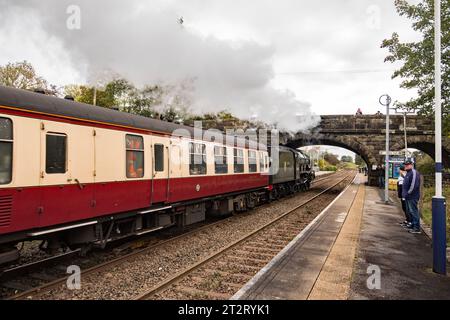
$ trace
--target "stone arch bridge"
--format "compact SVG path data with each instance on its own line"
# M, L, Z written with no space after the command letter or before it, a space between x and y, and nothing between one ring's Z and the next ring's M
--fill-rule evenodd
M350 150L360 155L368 165L369 169L369 183L373 184L376 180L374 174L371 170L372 165L382 164L384 156L379 153L385 149L385 131L386 119L384 115L355 116L353 115L326 115L321 117L321 123L309 133L298 133L294 135L284 134L280 134L280 140L282 144L297 148L310 145L328 145L340 147ZM432 119L414 115L412 116L407 116L406 124L408 148L416 148L426 153L434 158L435 154L434 135L434 123ZM404 126L403 115L394 115L390 117L390 151L398 151L404 149ZM444 136L443 141L443 163L446 168L450 168L450 138Z

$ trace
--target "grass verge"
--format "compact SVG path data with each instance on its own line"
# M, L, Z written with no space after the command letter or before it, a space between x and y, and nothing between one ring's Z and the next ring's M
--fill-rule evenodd
M423 221L431 227L432 213L432 198L435 193L434 187L425 187L423 190L423 204L421 212ZM447 201L446 211L447 223L447 244L450 245L450 205ZM445 199L450 199L450 187L446 186L443 191Z

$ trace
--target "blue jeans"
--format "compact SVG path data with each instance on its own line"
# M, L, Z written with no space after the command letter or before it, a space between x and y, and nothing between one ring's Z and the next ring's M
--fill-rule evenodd
M411 217L412 229L416 230L420 230L420 216L418 208L418 200L406 199L406 209L408 213Z
M379 176L378 183L379 181L379 188L380 188L384 189L385 185L385 176Z

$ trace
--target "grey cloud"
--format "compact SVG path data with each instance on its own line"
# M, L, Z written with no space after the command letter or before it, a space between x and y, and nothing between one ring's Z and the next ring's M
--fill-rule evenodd
M187 79L195 79L192 97L195 109L203 112L220 110L226 108L238 116L246 118L255 116L260 120L272 123L277 123L279 127L291 130L304 130L316 124L317 117L311 116L311 107L309 103L298 100L293 92L274 89L270 82L274 79L273 58L275 51L274 46L265 46L253 41L231 41L221 40L211 36L202 36L186 26L178 25L177 20L180 14L174 6L167 5L160 1L154 1L149 4L136 1L22 1L18 0L8 6L21 6L35 9L45 29L50 35L63 39L64 44L76 63L83 65L87 64L92 73L105 68L113 70L139 85L162 82L167 83L179 82ZM81 9L81 30L67 30L66 25L66 8L70 5L78 5Z

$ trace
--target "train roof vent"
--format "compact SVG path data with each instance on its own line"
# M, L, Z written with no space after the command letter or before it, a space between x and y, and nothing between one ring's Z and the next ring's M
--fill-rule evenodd
M74 101L74 97L70 95L67 95L63 98L66 100Z

